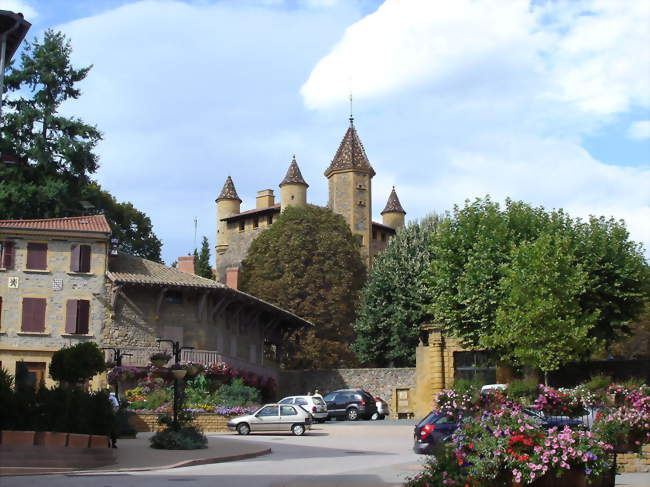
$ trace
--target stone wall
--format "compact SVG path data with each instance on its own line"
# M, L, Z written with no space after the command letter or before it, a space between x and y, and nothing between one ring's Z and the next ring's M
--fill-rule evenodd
M227 424L230 417L209 413L198 413L194 422L203 432L223 432L228 431ZM129 416L129 423L139 432L150 432L162 430L164 427L158 424L159 414L138 413Z
M305 370L299 371L281 371L279 377L279 398L292 395L304 395L317 389L323 395L334 390L343 389L361 388L389 403L393 416L397 410L396 393L397 389L406 389L412 397L415 386L415 368L370 368L364 369Z
M227 227L228 237L227 235L228 247L222 254L218 255L217 264L217 277L220 282L225 282L226 269L229 267L239 267L242 261L246 256L252 241L266 229L271 228L267 221L267 213L259 217L259 227L255 228L252 225L253 217L245 219L245 231L239 231L239 220L228 222ZM273 213L274 221L279 215L279 213Z
M650 444L644 444L640 453L631 453L617 454L616 458L617 468L619 472L624 473L646 472L650 472Z

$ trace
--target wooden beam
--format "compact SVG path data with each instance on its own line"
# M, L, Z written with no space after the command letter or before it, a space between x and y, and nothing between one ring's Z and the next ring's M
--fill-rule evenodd
M163 287L159 292L156 302L155 313L155 320L159 320L160 318L160 310L164 296L168 289L167 287Z
M202 323L204 322L204 317L206 309L206 305L207 301L208 293L206 290L201 296L200 300L198 302L198 311L197 309L198 317L198 321Z
M146 316L144 312L126 295L122 289L121 288L118 292L118 293L141 317L146 318Z
M233 301L224 296L217 304L212 311L211 316L211 320L215 320L217 316L223 312L223 310Z

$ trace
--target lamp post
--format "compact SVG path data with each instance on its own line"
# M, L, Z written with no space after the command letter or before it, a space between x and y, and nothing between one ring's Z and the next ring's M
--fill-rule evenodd
M185 346L181 346L179 341L174 341L169 339L165 339L157 338L156 341L157 343L166 342L172 344L172 354L174 357L174 362L176 365L180 363L180 358L182 350L190 350L195 348L193 347ZM179 380L174 376L174 384L173 413L173 424L176 429L178 426L179 393L178 388Z
M122 366L122 358L126 356L132 356L132 353L126 353L122 352L120 348L108 347L102 347L102 350L113 350L113 359L117 367ZM118 382L115 382L115 393L119 402L119 397Z
M32 24L26 21L21 13L16 13L5 10L0 10L0 122L2 119L2 98L4 87L4 71L6 63L10 62L12 58Z

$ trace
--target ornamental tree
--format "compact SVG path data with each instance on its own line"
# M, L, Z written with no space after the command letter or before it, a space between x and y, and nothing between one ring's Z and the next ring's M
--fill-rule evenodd
M303 331L289 343L287 353L284 359L285 365L292 368L329 368L353 365L356 360L349 346L354 338L353 323L359 292L365 279L365 267L361 259L358 245L342 216L335 214L326 208L308 205L303 207L288 207L278 218L273 225L254 240L242 265L242 290L266 301L290 311L314 324L314 329Z
M353 348L361 362L367 363L377 366L415 366L415 349L418 343L420 325L428 320L427 306L429 302L424 272L429 266L432 259L429 242L441 219L436 215L432 215L419 222L413 222L397 232L390 240L385 250L375 259L367 281L361 293L361 301L357 319L354 324L356 338Z
M63 348L53 353L50 365L50 374L53 379L73 386L86 381L90 379L97 374L106 370L104 355L95 342L82 342L70 347Z

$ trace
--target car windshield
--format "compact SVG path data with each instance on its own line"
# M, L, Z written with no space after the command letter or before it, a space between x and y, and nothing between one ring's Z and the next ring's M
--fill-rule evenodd
M328 393L324 398L325 401L333 401L336 395L336 393Z
M292 402L293 400L294 399L290 397L282 399L279 403L282 404L287 404Z
M325 404L323 400L319 397L314 396L312 399L315 405L321 406Z

